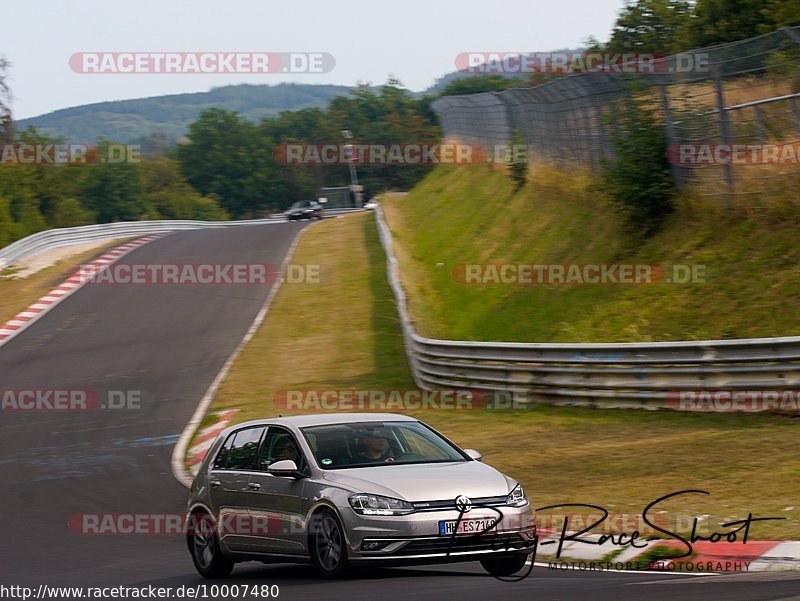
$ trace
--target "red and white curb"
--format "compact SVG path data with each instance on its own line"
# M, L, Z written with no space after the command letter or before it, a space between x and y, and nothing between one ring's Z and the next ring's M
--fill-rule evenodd
M4 324L0 326L0 347L5 344L39 319L58 304L85 285L88 281L83 275L77 273L67 278L64 282ZM94 272L99 273L118 260L136 249L156 239L163 237L167 233L160 233L143 237L120 246L113 249L87 264Z
M192 445L188 451L186 460L193 475L196 475L199 468L209 449L218 435L228 426L238 409L229 410L208 414L217 420L212 424L200 430Z
M698 568L711 566L711 571L745 571L749 572L787 570L800 570L800 541L750 541L718 542L699 541L692 544L693 552L692 557L675 560L666 559L655 562L649 571L665 572L671 569L670 563L692 564ZM608 540L602 545L572 541L564 542L560 559L554 558L560 533L539 529L540 539L537 555L545 561L575 563L594 563L619 567L637 565L636 572L645 569L636 560L653 546L684 550L686 545L676 540L648 540L646 548L637 548L630 546L618 547ZM599 542L600 535L583 535L579 538ZM612 551L623 549L607 561L603 561ZM547 545L541 545L546 541L556 541ZM679 571L681 566L671 567ZM645 542L640 538L639 543Z

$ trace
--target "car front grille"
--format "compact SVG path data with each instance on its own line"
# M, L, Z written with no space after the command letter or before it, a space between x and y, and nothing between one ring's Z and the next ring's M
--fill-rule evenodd
M417 511L431 511L452 510L456 510L455 499L447 500L425 501L411 503ZM498 497L485 497L472 499L472 508L485 507L490 507L503 506L507 504L507 496L500 496Z
M507 535L475 536L464 536L414 539L392 554L392 556L405 556L453 553L486 551L487 552L506 550L512 551L525 549L531 546L532 542L515 533Z

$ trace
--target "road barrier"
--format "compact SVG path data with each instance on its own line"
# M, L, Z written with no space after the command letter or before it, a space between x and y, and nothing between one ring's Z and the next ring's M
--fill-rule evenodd
M797 392L800 387L800 337L639 343L525 343L438 340L420 336L415 330L401 282L398 262L394 254L391 233L378 206L376 216L380 240L386 253L388 277L396 298L408 358L417 386L425 390L463 388L496 391L497 405L510 407L539 402L609 407L678 408L682 393L704 393L714 401L739 393L747 395L765 391ZM719 410L720 405L712 403L699 409Z
M233 227L279 223L285 223L286 219L278 218L231 221L216 221L170 220L123 222L46 230L29 236L0 249L0 270L45 251L69 245L147 235L157 233L210 228ZM363 209L332 209L325 211L325 216L333 216L361 210Z

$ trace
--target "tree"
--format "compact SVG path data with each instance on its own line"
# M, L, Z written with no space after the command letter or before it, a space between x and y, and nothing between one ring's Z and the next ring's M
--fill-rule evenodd
M0 58L0 144L9 143L13 140L13 126L11 108L11 99L12 97L10 88L8 84L8 71L11 65L9 61L4 58Z
M155 219L177 219L226 220L229 216L218 204L215 198L202 195L187 183L180 170L180 165L174 158L158 157L142 163L141 168L145 202L150 216Z
M225 210L235 217L255 216L264 211L276 207L283 194L282 182L273 156L274 140L259 136L258 127L235 113L218 109L207 109L189 128L189 142L178 147L176 155L181 165L181 169L188 182L203 195L215 195Z
M529 167L528 158L525 146L525 141L520 130L516 128L512 140L512 151L509 162L510 177L515 183L517 191L524 186L526 182Z
M607 50L620 52L641 51L671 54L696 48L741 40L770 32L783 26L800 25L800 3L796 0L695 0L627 0L616 20L608 44L603 44L594 39L587 40L590 50Z
M96 215L98 222L103 223L119 221L132 221L141 219L145 211L141 178L138 165L130 163L120 164L98 164L87 166L88 173L83 188L82 194L87 208Z
M13 241L12 232L14 223L11 216L9 200L1 195L0 196L0 248L4 247Z
M268 117L256 126L235 113L213 109L204 112L189 128L189 142L178 147L175 155L188 182L204 195L214 195L233 217L258 216L267 211L282 210L295 201L313 198L322 186L348 185L350 178L348 166L341 161L324 164L315 163L287 164L281 158L281 145L302 144L317 146L343 144L342 130L353 131L355 145L368 145L439 144L440 133L427 99L415 99L395 78L378 88L367 85L357 86L350 95L333 98L326 109L312 108L282 113L277 117ZM432 165L413 165L393 163L376 164L367 162L358 166L359 183L374 193L384 189L408 189L430 170Z
M782 26L800 24L800 2L792 0L697 0L689 26L689 43L695 47L712 45L736 41L770 32Z
M615 23L607 46L608 50L618 52L650 52L666 55L679 51L682 38L685 37L684 31L688 24L692 5L686 0L629 0L620 12Z
M664 217L674 210L675 185L667 158L667 146L664 126L654 110L650 108L645 100L633 96L617 105L614 117L618 125L612 137L615 157L605 165L603 176L605 188L610 194L629 214L632 225L639 229L642 234L646 235L658 229Z
M495 91L500 91L514 87L527 85L526 80L519 78L495 74L489 75L478 75L459 78L452 81L440 92L440 96L471 94Z
M95 222L95 216L88 210L75 198L66 198L57 200L53 214L50 220L50 225L57 228L73 227L91 224Z

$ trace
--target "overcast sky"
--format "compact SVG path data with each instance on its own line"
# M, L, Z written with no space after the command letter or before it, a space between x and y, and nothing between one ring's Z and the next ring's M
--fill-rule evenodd
M354 85L358 82L383 83L391 73L412 90L423 90L444 74L454 70L458 53L484 51L498 52L539 51L578 47L590 34L605 41L623 0L498 0L494 2L471 0L404 0L390 3L377 0L298 0L283 2L264 0L138 0L134 3L100 0L24 2L9 2L4 8L5 24L0 42L0 55L11 61L15 118L20 119L68 107L100 101L199 91L234 83L277 83L285 81ZM337 62L330 74L279 74L84 74L71 71L68 58L78 52L203 52L207 51L244 52L328 52Z

